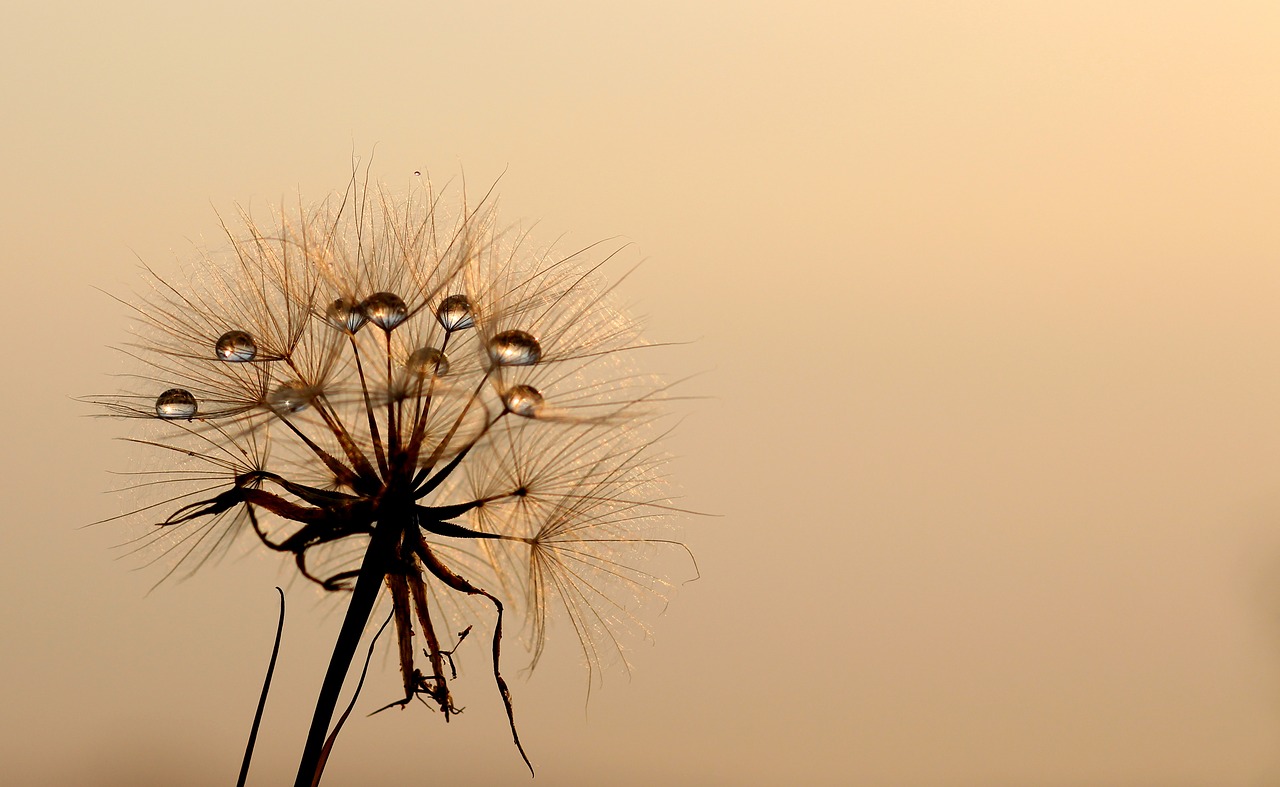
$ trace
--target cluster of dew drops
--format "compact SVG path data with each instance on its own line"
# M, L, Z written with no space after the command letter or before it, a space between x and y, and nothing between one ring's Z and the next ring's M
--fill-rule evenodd
M326 311L326 319L332 325L353 335L369 322L389 333L408 318L408 309L403 299L391 292L377 292L358 304L341 298L332 302ZM488 342L486 348L489 361L496 366L516 367L536 364L542 357L541 345L535 337L523 330L511 329L496 333ZM225 363L247 363L257 359L258 347L251 333L236 328L225 333L214 344L214 358ZM199 409L195 396L184 388L169 388L157 397L154 410L159 418L169 420L190 420L196 417ZM455 294L442 299L435 311L435 318L448 334L474 327L470 301L465 295ZM449 373L449 361L441 350L427 346L415 350L405 361L405 369L423 379L428 375L442 377ZM536 416L544 401L542 394L532 385L520 384L509 388L502 397L505 408L516 415L532 418ZM266 402L271 409L281 415L300 412L308 406L312 397L306 388L298 384L285 384L272 391Z

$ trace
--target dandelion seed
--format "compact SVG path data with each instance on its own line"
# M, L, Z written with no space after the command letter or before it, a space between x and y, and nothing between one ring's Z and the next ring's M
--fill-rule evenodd
M517 415L528 417L534 417L542 407L544 400L540 392L532 386L521 384L513 387L504 394L504 403L507 410Z
M173 388L165 391L157 397L155 405L156 416L165 419L190 419L197 413L197 403L193 395L184 389Z
M366 299L361 306L361 311L368 320L384 330L389 331L401 324L407 317L407 308L405 302L397 295L387 292L378 292Z
M274 390L268 398L269 407L281 416L300 412L308 407L315 397L315 392L303 384L294 382L282 385Z
M456 659L481 658L490 672L505 708L513 742L527 765L509 687L502 675L504 636L514 621L536 665L554 608L569 622L591 674L612 661L624 663L625 636L647 636L644 607L665 600L670 584L660 551L688 552L661 534L669 513L655 424L666 387L631 368L635 349L644 346L636 325L612 305L595 247L565 256L531 248L526 233L499 228L487 199L448 219L427 182L404 202L354 184L339 199L262 224L245 215L243 231L228 230L232 254L202 261L204 285L187 292L154 279L152 293L136 310L139 342L127 352L141 364L139 390L93 400L113 415L152 420L157 430L133 441L170 457L171 469L141 478L135 489L170 488L165 500L138 505L136 514L156 524L133 548L170 550L173 572L198 568L242 538L281 555L318 588L351 594L299 766L297 785L316 783L333 741L326 741L341 686L375 606L389 603L399 657L401 696L386 707L422 702L450 718L460 710L452 695ZM488 648L460 645L472 628L488 632Z
M257 352L257 347L250 334L239 330L233 330L222 335L218 340L215 346L216 356L221 360L229 362L248 362L255 359Z
M326 315L330 323L353 334L359 331L368 320L362 305L347 299L339 298L332 301L327 308Z
M433 347L423 347L413 352L406 361L405 366L412 374L418 377L425 377L429 376L442 377L449 373L449 362L447 356L439 350Z
M464 330L474 326L469 300L466 295L456 294L444 298L437 308L436 315L440 325L450 332Z
M535 364L540 360L542 353L540 344L533 336L523 330L508 330L497 334L489 341L488 352L490 360L495 364L501 366L527 366Z

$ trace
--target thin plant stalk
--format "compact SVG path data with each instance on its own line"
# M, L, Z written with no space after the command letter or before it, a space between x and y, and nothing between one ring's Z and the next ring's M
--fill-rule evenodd
M250 765L275 668L281 643L285 611L285 600L283 590L279 587L275 587L280 597L280 608L276 633L272 652L246 747L236 787L244 787Z
M324 745L311 787L317 787L319 783L330 753L338 735L353 710L363 688L373 654L379 639L394 617L394 610L387 618L371 640L366 655L364 663L358 683L346 708L339 718Z

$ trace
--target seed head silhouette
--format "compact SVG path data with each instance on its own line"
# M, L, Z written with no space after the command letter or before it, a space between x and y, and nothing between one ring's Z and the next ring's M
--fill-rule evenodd
M593 682L606 663L625 662L625 635L645 634L644 607L665 600L670 584L662 550L689 555L683 545L663 537L674 509L666 496L660 440L668 385L638 370L645 347L637 324L620 310L602 270L618 250L601 243L568 255L534 247L528 231L498 225L491 193L449 214L428 182L399 199L354 179L343 195L260 222L241 210L238 229L224 224L229 253L200 259L191 284L170 283L148 271L148 293L128 303L136 318L134 341L122 348L139 367L124 393L92 399L112 415L138 420L129 440L161 454L162 467L141 473L131 488L162 488L167 494L124 515L152 524L133 544L168 567L165 578L193 571L244 538L290 558L302 578L350 598L298 771L298 786L318 783L339 691L376 604L390 604L403 693L391 706L423 702L449 719L459 712L450 688L458 658L479 658L493 674L519 755L530 764L519 739L510 691L502 673L507 618L514 613L534 667L543 653L550 615L561 615L575 634ZM488 635L488 647L458 648L474 625Z

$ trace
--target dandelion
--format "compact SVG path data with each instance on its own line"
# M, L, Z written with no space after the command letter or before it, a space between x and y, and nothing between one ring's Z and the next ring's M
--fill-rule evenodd
M112 415L139 420L131 440L161 453L165 468L145 473L131 486L170 489L161 501L138 506L131 514L152 519L133 549L168 557L166 578L195 570L243 538L290 557L298 572L323 590L350 596L300 764L296 785L318 782L336 702L362 635L378 603L390 605L403 695L385 708L421 702L450 718L460 712L449 686L473 625L488 633L487 648L465 650L491 670L518 753L529 764L518 734L511 692L502 674L509 615L515 615L533 667L542 654L550 614L559 609L576 636L593 681L605 664L625 661L625 634L646 633L642 608L665 597L671 584L656 553L686 548L661 536L671 508L662 490L663 457L656 447L666 387L635 369L643 343L636 324L617 308L599 269L612 255L599 245L565 257L533 248L527 232L499 227L489 196L449 218L428 183L401 200L353 181L345 193L311 209L279 214L266 225L241 212L242 230L224 226L231 248L225 259L203 258L191 290L149 275L151 291L134 304L136 340L122 349L140 366L126 393L93 399Z

